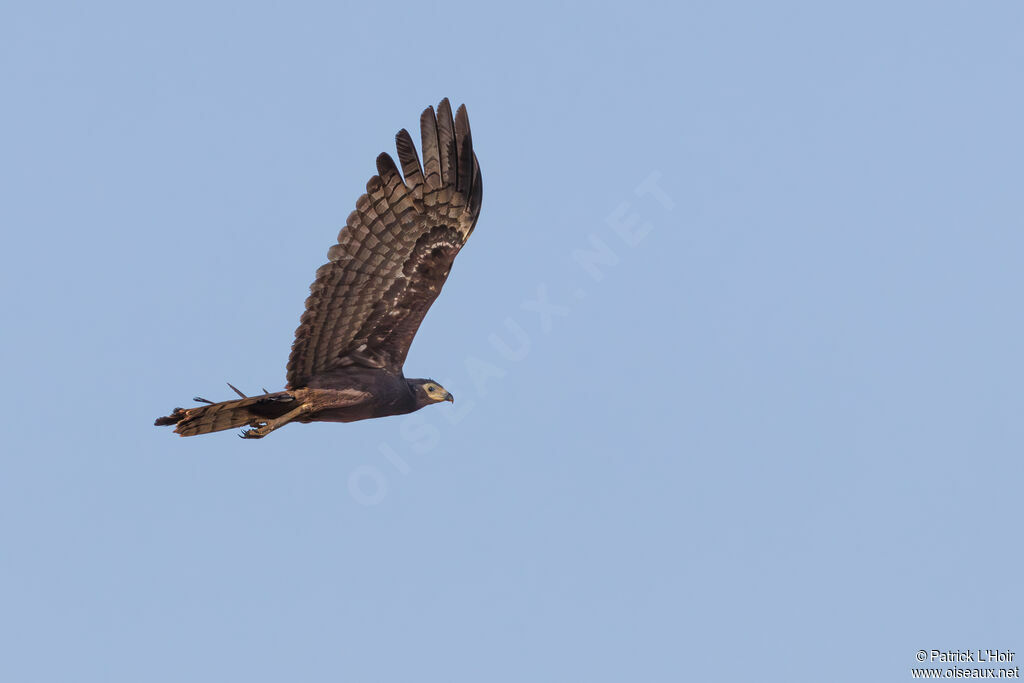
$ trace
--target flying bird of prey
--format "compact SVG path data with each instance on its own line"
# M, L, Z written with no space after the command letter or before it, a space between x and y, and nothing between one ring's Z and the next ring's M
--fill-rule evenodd
M290 422L344 422L409 413L431 404L454 399L436 380L405 378L402 367L413 339L427 311L440 292L454 260L476 225L482 200L482 180L472 143L466 108L461 105L453 118L449 100L443 99L436 110L431 106L421 114L422 166L410 134L403 128L395 137L401 172L388 153L377 157L377 170L327 255L330 261L318 270L297 329L287 368L287 385L283 391L248 397L236 390L242 398L216 403L196 397L203 405L187 409L177 408L168 416L156 419L155 425L175 425L175 433L186 436L244 427L243 438L261 438Z

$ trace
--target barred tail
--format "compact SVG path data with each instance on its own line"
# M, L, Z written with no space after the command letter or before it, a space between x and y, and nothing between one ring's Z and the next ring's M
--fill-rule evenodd
M295 399L287 392L276 393L221 402L188 409L177 408L168 416L157 418L154 423L157 426L176 425L175 432L182 436L190 436L243 427L247 425L255 426L259 423L284 414L292 406Z

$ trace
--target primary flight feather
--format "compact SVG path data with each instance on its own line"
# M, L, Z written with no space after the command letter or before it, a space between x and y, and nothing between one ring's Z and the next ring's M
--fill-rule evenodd
M402 368L414 335L446 280L454 259L475 227L481 206L482 183L464 104L453 117L449 100L442 100L436 111L431 106L420 115L422 166L410 134L404 128L395 136L400 169L386 152L377 157L377 170L327 255L329 261L317 271L295 338L287 368L287 385L284 391L220 402L187 409L177 408L168 416L156 419L155 425L175 425L176 433L187 436L247 426L244 438L260 438L291 421L304 422L322 421L343 422L408 413L433 403L453 400L452 395L432 379L405 379Z

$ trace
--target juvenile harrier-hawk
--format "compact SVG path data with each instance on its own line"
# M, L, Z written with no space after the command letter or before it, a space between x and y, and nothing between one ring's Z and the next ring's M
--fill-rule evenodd
M175 433L187 436L247 426L243 438L260 438L291 421L307 423L317 421L344 422L409 413L433 403L453 400L452 395L432 379L405 379L402 366L417 329L442 288L454 260L476 225L482 198L482 179L474 152L466 108L461 105L453 119L450 103L444 98L436 111L430 106L420 118L423 158L422 167L411 136L404 128L395 137L401 172L386 152L377 157L378 174L372 177L328 255L329 262L318 270L298 328L288 364L286 390L241 399L215 403L198 398L205 405L188 409L176 408L171 415L157 419L155 425L176 425Z

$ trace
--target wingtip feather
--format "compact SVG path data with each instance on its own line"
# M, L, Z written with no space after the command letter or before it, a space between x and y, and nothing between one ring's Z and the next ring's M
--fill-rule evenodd
M445 98L440 101L437 111L437 133L442 181L444 185L457 185L458 177L458 153L456 143L455 125L449 100Z
M419 159L413 139L407 130L403 128L396 135L396 149L398 154L406 184L411 188L415 188L423 182L423 174Z
M438 131L436 115L433 106L428 106L421 115L421 139L423 159L423 170L426 183L429 189L439 189L443 184L441 166L441 160L438 141Z

